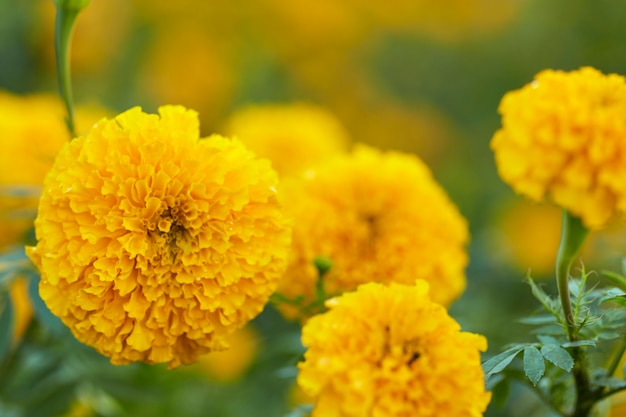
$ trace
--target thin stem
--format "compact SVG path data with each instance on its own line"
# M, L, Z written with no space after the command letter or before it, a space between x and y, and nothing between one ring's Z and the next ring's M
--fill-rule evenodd
M76 18L81 10L88 5L90 0L55 0L57 10L55 24L55 52L57 71L59 90L60 95L65 105L67 113L66 123L72 139L76 136L74 118L74 105L71 81L70 60L70 55L72 34Z
M569 277L572 264L574 260L581 248L588 231L579 218L571 215L568 211L564 210L562 220L562 228L560 244L557 255L556 268L556 276L558 289L561 302L567 325L568 338L571 342L577 340L575 317L572 310L569 287Z
M610 365L607 370L607 376L610 376L614 374L621 361L623 356L626 351L626 339L623 339L616 354L615 355Z

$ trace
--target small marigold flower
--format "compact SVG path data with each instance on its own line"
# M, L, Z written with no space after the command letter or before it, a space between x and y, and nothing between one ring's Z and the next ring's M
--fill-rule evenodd
M21 243L26 232L31 228L34 220L44 178L47 172L51 167L58 152L70 139L64 119L65 110L62 102L56 95L46 94L37 94L21 96L0 90L0 145L2 149L0 156L0 250L13 244ZM76 114L76 122L79 130L87 130L98 120L106 115L106 111L96 106L78 106Z
M605 75L590 67L585 67L575 71L569 72L546 70L539 73L533 82L518 90L507 93L500 102L499 111L502 116L502 128L495 133L491 143L500 176L517 192L537 201L551 201L581 219L587 228L599 228L605 225L616 212L626 210L626 149L626 79L616 74Z
M385 283L396 282L410 284L416 279L425 279L431 284L433 300L448 305L463 292L466 282L464 271L467 261L464 246L468 239L467 224L440 186L435 182L428 168L415 156L394 152L382 153L370 147L360 146L351 154L338 156L299 177L282 182L285 211L293 217L294 225L292 252L289 265L277 291L283 296L293 299L303 297L304 306L315 300L318 272L314 264L316 258L324 257L330 260L332 266L323 279L324 294L334 294L353 290L360 284L372 281ZM279 304L280 310L290 318L298 313L288 304Z
M111 120L102 120L85 136L77 138L63 148L46 179L35 226L38 244L28 252L41 271L40 295L52 312L61 318L79 340L111 358L112 363L121 364L137 361L156 363L167 362L170 367L194 361L199 354L225 347L224 337L243 325L261 311L284 269L291 229L284 217L276 198L277 176L266 160L257 159L238 141L215 136L199 140L199 126L196 113L178 106L164 106L159 109L160 116L142 113L139 108L132 109Z
M333 155L345 151L349 142L348 134L337 119L331 114L322 108L306 104L295 104L291 105L268 105L243 108L231 116L226 125L226 131L242 140L250 149L260 156L268 158L280 175L299 173Z
M302 341L307 350L299 367L298 383L305 393L316 399L312 417L399 417L481 416L491 397L485 390L479 352L486 350L487 342L483 336L460 331L460 326L447 313L444 307L431 301L428 296L428 284L419 279L414 286L392 283L388 286L376 283L364 284L355 291L327 301L329 311L311 318L303 328Z

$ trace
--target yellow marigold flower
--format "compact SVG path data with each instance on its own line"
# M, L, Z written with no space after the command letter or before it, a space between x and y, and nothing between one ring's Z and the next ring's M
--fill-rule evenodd
M9 293L13 304L15 321L14 325L15 325L13 336L13 343L17 343L23 336L33 316L33 304L28 291L29 282L27 278L19 277L12 282L9 289Z
M307 104L295 104L291 105L271 105L247 107L236 112L231 116L226 125L226 132L236 136L258 155L270 159L274 167L281 175L298 173L311 166L335 154L346 150L349 138L347 133L340 123L333 115L322 108Z
M414 286L393 283L388 286L376 283L363 284L356 291L328 301L329 311L311 318L303 327L302 342L308 348L299 367L298 384L305 392L316 399L312 417L382 417L481 416L490 400L490 394L485 391L479 352L486 350L487 342L483 336L460 331L460 326L447 313L444 307L431 301L428 296L428 284L419 279Z
M71 140L64 120L65 110L61 101L56 95L46 94L37 94L21 96L0 90L0 145L3 149L0 153L0 249L19 242L28 229L32 228L41 189L45 175L52 165L55 157L64 144ZM106 111L95 106L79 106L76 113L78 130L87 130L98 120L106 115Z
M603 227L616 212L626 210L626 150L626 80L617 74L605 75L588 66L571 72L545 70L539 73L533 82L518 90L507 93L500 102L499 111L502 115L502 128L496 132L491 142L500 176L517 192L537 201L549 200L583 220L586 227L595 228Z
M209 377L217 381L225 383L235 381L241 377L250 366L256 356L259 346L259 336L255 330L250 326L246 326L228 335L227 343L231 346L227 350L212 352L201 357L198 362L198 368Z
M559 244L562 214L557 208L551 205L533 203L527 200L517 199L515 203L509 206L497 220L498 235L499 239L494 243L498 250L503 250L510 260L522 271L530 271L533 278L550 276L554 275L555 260Z
M467 224L440 186L435 182L428 168L416 156L394 152L382 153L370 147L359 146L349 155L340 155L309 171L304 176L283 182L283 194L285 209L294 219L292 251L289 265L277 291L288 298L303 296L305 305L315 299L318 272L314 266L315 257L327 257L333 264L323 281L324 292L330 295L353 290L360 284L372 281L385 283L396 282L410 284L417 278L430 282L433 300L448 305L463 292L466 282L464 270L468 259L464 247L468 239ZM290 318L297 314L290 305L280 304L280 310Z
M197 114L180 106L164 106L159 109L160 117L134 108L110 120L103 119L87 135L74 140L62 149L46 179L35 227L38 244L28 252L41 271L40 295L52 312L61 318L79 340L94 347L117 365L141 360L150 363L167 362L170 367L194 361L200 353L225 348L224 337L243 325L262 310L284 269L290 237L290 227L284 218L276 197L277 176L266 160L258 159L239 142L215 135L200 141Z

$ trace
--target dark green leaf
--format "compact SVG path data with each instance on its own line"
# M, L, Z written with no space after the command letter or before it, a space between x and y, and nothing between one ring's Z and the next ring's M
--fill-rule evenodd
M547 335L558 336L562 336L566 333L565 332L562 326L558 325L550 325L546 326L543 326L539 328L532 330L532 333L537 334Z
M573 368L574 362L570 354L564 349L559 346L555 345L544 345L541 349L541 353L545 358L556 366L568 372Z
M508 379L502 378L491 390L492 394L492 398L491 403L497 407L502 409L506 405L507 401L510 391L510 383Z
M0 363L4 360L5 355L10 351L13 339L14 325L14 315L11 297L6 293L2 293L0 296L0 317Z
M524 365L524 371L527 377L529 378L533 385L536 385L543 375L545 371L545 363L544 358L538 349L532 346L529 346L524 349L523 363Z
M509 365L518 354L520 352L526 347L518 345L507 350L497 355L486 361L483 365L483 370L485 374L485 379L488 379L492 375L502 371Z

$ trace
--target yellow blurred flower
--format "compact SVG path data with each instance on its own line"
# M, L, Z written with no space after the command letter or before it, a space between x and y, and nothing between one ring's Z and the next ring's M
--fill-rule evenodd
M533 278L554 274L556 256L560 240L561 226L561 211L554 206L534 203L527 201L520 201L507 207L497 221L497 225L500 235L495 243L501 251L504 247L507 257L523 272L530 271Z
M108 0L106 1L92 1L81 11L80 16L76 21L75 30L72 42L71 65L74 76L80 76L89 73L105 74L110 71L111 65L115 62L121 48L131 32L133 20L132 7L128 0ZM45 65L52 71L55 67L55 52L54 47L55 17L56 11L55 2L47 0L35 0L37 21L33 32L34 42L38 47Z
M551 201L578 217L590 228L599 228L605 225L615 213L626 209L626 148L626 80L617 74L605 75L589 66L570 72L546 70L539 73L533 82L518 90L507 93L501 101L499 110L502 115L502 128L496 132L491 142L500 176L516 191L536 201Z
M12 282L9 288L9 292L13 305L15 322L14 325L13 342L16 343L22 338L33 316L33 305L28 292L29 281L25 278L19 277Z
M427 283L419 279L414 286L391 283L388 287L377 283L364 284L355 291L327 301L329 311L311 318L303 328L302 340L307 350L299 368L298 384L305 392L316 399L312 417L380 417L481 416L490 399L490 394L485 392L484 377L480 362L480 352L486 350L487 342L483 336L460 331L460 326L447 313L444 307L429 300Z
M224 110L232 96L235 80L231 66L230 48L220 46L204 28L205 23L198 24L187 21L175 22L158 27L155 36L145 53L145 58L139 67L138 84L143 94L155 103L170 102L179 103L198 110L203 126L211 124Z
M258 160L238 141L215 136L200 140L197 114L180 106L164 106L159 109L159 115L146 114L134 107L113 119L100 121L87 135L74 140L63 148L47 178L35 226L38 244L28 252L41 271L40 295L52 312L61 318L79 340L94 347L116 364L143 361L154 363L167 362L170 367L194 361L199 354L225 347L224 336L242 326L262 310L285 267L291 231L276 199L277 176L266 160Z
M280 175L297 174L337 153L344 152L349 142L348 134L337 119L330 113L323 108L307 104L293 104L291 105L275 105L253 106L241 109L233 114L226 123L225 129L228 134L236 136L254 152L261 157L268 158L274 167Z
M316 257L328 257L332 263L330 271L323 279L324 292L328 295L353 290L360 284L372 281L386 283L393 282L410 283L419 278L430 282L433 300L448 305L461 294L465 287L464 269L468 260L464 247L468 240L467 224L440 186L436 183L427 167L415 156L394 152L382 153L370 147L359 146L349 155L338 156L308 172L302 177L283 182L285 209L294 219L294 233L290 263L277 291L288 298L303 296L305 304L314 301L318 274L313 262ZM281 303L280 308L290 318L297 314L290 306Z
M4 91L0 91L0 142L2 149L0 156L0 250L11 244L20 243L26 231L32 227L45 174L51 167L55 157L64 144L70 139L64 120L65 111L62 102L56 96L48 94L39 94L20 96ZM96 106L78 106L76 114L77 130L82 131L88 129L98 120L106 115L106 111Z
M246 326L228 335L227 340L230 347L225 350L212 352L200 357L198 362L198 366L200 370L211 378L221 382L229 382L237 380L249 368L255 357L259 347L259 341L257 332L250 326Z

